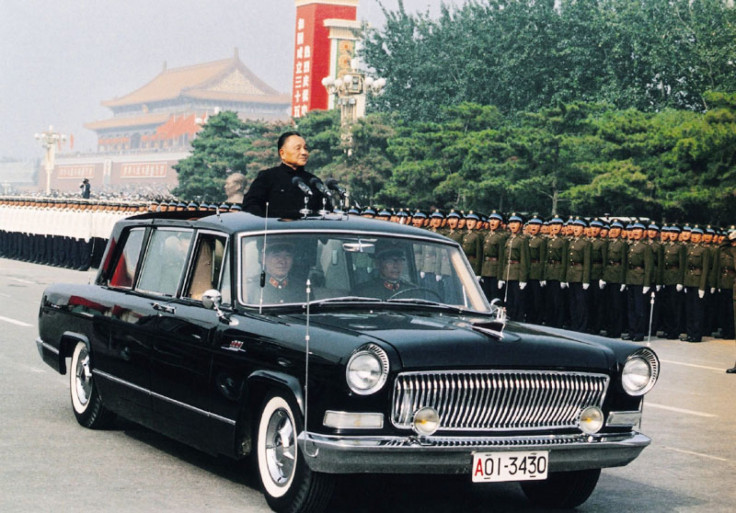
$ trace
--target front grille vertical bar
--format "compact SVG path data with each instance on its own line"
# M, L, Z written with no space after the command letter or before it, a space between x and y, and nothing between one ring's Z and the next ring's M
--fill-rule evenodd
M398 375L394 383L391 418L396 427L409 428L414 412L421 407L430 406L436 408L440 416L441 429L469 431L576 428L580 410L588 405L602 405L610 378L604 374L581 373L556 371L498 371L449 371L409 372Z

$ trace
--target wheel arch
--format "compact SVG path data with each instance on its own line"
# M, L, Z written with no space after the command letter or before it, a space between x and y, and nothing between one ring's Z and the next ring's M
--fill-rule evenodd
M263 401L270 392L279 391L293 398L302 416L304 415L304 401L302 388L298 379L291 375L280 372L264 370L258 370L249 375L246 380L247 384L247 393L237 423L236 431L237 435L236 444L236 454L240 457L249 456L254 449L255 429L256 429Z
M66 331L62 335L59 344L59 360L58 365L60 374L64 375L67 371L66 358L71 358L75 347L78 342L83 342L87 346L87 350L91 352L91 345L89 339L84 335L79 333Z

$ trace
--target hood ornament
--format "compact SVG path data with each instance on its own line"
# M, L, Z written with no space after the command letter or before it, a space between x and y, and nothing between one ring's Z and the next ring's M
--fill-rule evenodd
M499 340L503 340L504 336L503 331L506 325L507 319L505 307L501 306L501 301L497 298L491 302L492 313L494 317L488 322L473 323L472 326L473 329L482 333L493 336Z

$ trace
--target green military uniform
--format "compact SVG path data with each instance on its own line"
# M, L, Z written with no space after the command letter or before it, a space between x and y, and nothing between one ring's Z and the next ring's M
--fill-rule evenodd
M710 249L700 242L693 242L687 246L686 267L684 282L686 297L686 329L688 342L701 342L705 327L705 303L704 299L706 288L710 285L711 254ZM692 229L693 234L703 234L702 229L696 227Z
M589 316L589 307L587 297L587 290L590 284L592 264L591 260L592 246L590 241L584 237L578 236L569 241L567 255L565 260L566 272L565 270L566 281L570 289L569 297L570 315L570 329L581 332L586 332L588 328ZM585 221L578 219L572 222L574 227L585 227Z
M483 260L483 237L479 231L475 229L471 230L466 230L460 242L463 250L467 257L474 272L479 277L481 273L481 267Z
M528 322L539 324L542 322L543 299L543 291L542 284L544 277L544 259L546 255L547 239L543 234L539 234L529 237L529 243L530 265L529 267L526 315ZM538 224L542 224L541 220L536 217L533 221Z
M606 284L605 289L605 302L608 307L605 327L608 337L619 338L622 334L626 312L626 298L623 290L625 286L626 270L628 266L628 252L629 246L626 241L613 235L614 231L622 230L623 226L619 221L614 221L610 226L606 260L602 272L603 280Z
M665 338L674 339L678 337L680 332L682 306L683 302L683 294L682 290L686 265L686 246L679 242L671 240L662 245L662 266L661 276L663 288L659 302L662 306L661 325ZM663 228L674 233L679 233L679 227Z
M734 319L736 315L736 248L732 246L723 246L718 249L718 256L717 309L720 317L723 318L722 331L721 336L726 339L734 339ZM731 312L731 306L733 306L733 312Z
M564 298L561 287L566 278L565 274L568 242L564 237L555 234L550 236L547 241L545 254L543 258L544 267L543 274L543 280L546 284L545 302L546 306L546 323L551 326L558 327L562 327L565 315L564 302ZM562 221L558 216L549 221L550 230L554 230L557 225L561 225Z
M625 281L627 287L629 330L632 341L642 341L647 329L647 306L649 297L648 293L651 286L654 269L654 258L651 247L645 240L634 240L628 252L628 262ZM644 226L636 222L632 230L643 230Z
M482 263L481 268L482 286L486 295L489 300L500 297L497 285L499 280L503 280L501 266L501 259L504 245L509 234L500 229L491 230L485 235L482 245ZM491 217L498 214L493 213Z

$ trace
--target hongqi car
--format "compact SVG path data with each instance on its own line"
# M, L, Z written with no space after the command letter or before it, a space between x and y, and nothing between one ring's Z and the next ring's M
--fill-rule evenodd
M340 473L464 474L473 483L517 481L531 502L548 507L573 507L584 502L594 490L602 468L628 465L651 441L639 431L643 397L656 383L660 366L654 351L640 345L505 320L503 307L488 303L460 247L447 238L410 226L340 214L293 220L266 219L239 212L201 216L193 211L143 215L116 224L93 285L55 284L45 290L40 304L38 349L44 361L61 374L69 373L72 409L80 425L100 429L118 415L211 454L253 459L268 505L278 512L324 511Z

